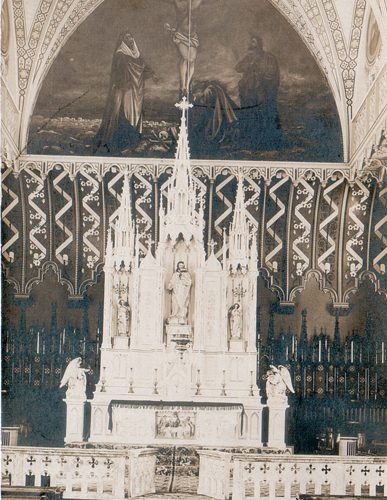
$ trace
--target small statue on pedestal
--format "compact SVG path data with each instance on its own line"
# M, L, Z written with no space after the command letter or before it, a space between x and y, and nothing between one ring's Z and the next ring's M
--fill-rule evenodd
M179 261L177 264L176 270L173 274L167 289L172 293L172 308L171 315L168 320L168 324L187 324L189 297L192 284L192 279L183 262Z
M67 389L66 396L74 396L78 397L80 396L85 397L86 393L86 373L91 370L85 368L81 368L82 358L78 357L70 361L65 371L59 386L61 388L67 385Z
M229 310L229 314L230 328L231 338L236 339L240 339L241 337L242 325L242 313L241 308L239 303L236 303L231 306Z
M129 336L129 326L130 308L127 302L122 299L118 300L117 313L117 332L118 336Z
M291 393L294 393L294 389L292 384L290 372L285 366L279 365L278 368L270 364L270 368L266 375L266 393L268 398L286 399L286 392L287 388Z

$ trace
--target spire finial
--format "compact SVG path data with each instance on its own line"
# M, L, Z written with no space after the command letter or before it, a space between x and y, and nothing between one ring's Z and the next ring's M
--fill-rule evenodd
M186 96L183 96L181 101L180 102L175 104L175 106L181 110L183 112L182 115L185 116L185 113L188 109L193 107L193 104L189 103Z

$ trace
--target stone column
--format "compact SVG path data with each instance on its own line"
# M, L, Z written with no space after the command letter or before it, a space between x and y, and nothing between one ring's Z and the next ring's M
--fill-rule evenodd
M66 399L63 399L67 406L66 417L66 429L65 444L74 443L78 443L83 442L84 438L84 422L86 395L72 396L66 395Z
M286 446L285 438L286 420L286 410L289 406L287 403L287 398L275 397L268 397L267 404L269 411L268 434L268 441L267 446L274 448L285 448Z

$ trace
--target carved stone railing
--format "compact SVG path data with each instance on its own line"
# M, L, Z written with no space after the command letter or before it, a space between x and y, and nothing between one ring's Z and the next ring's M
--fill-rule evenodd
M10 486L35 486L64 488L63 498L96 500L110 498L116 500L135 497L155 492L155 472L156 450L149 449L119 450L66 448L7 447L3 454L2 475Z
M285 498L296 498L301 494L322 495L373 496L377 494L383 496L383 491L386 485L386 473L387 469L385 457L346 457L314 455L278 455L236 454L204 450L199 452L200 456L200 472L198 493L218 499L228 499L231 492L233 500L241 500L249 498L266 498L270 499Z

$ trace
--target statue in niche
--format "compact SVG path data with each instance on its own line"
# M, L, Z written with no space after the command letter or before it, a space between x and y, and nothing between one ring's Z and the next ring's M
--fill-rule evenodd
M176 270L173 274L167 289L172 293L172 308L171 315L168 320L168 323L173 324L187 324L188 308L190 291L192 284L192 279L183 262L179 261L176 266Z
M117 332L118 336L129 336L129 324L130 312L130 308L127 302L122 299L118 300L117 313Z
M279 365L278 368L272 365L271 364L266 376L266 389L267 397L270 398L274 397L275 398L286 399L286 392L287 388L291 393L294 393L294 389L292 384L290 372L285 366Z
M230 328L231 338L235 339L239 339L241 338L242 328L242 314L241 307L239 303L236 303L231 306L229 310L229 314Z
M82 358L78 357L70 361L65 371L59 386L61 388L67 385L67 395L74 396L86 396L86 373L90 371L89 369L81 368Z

